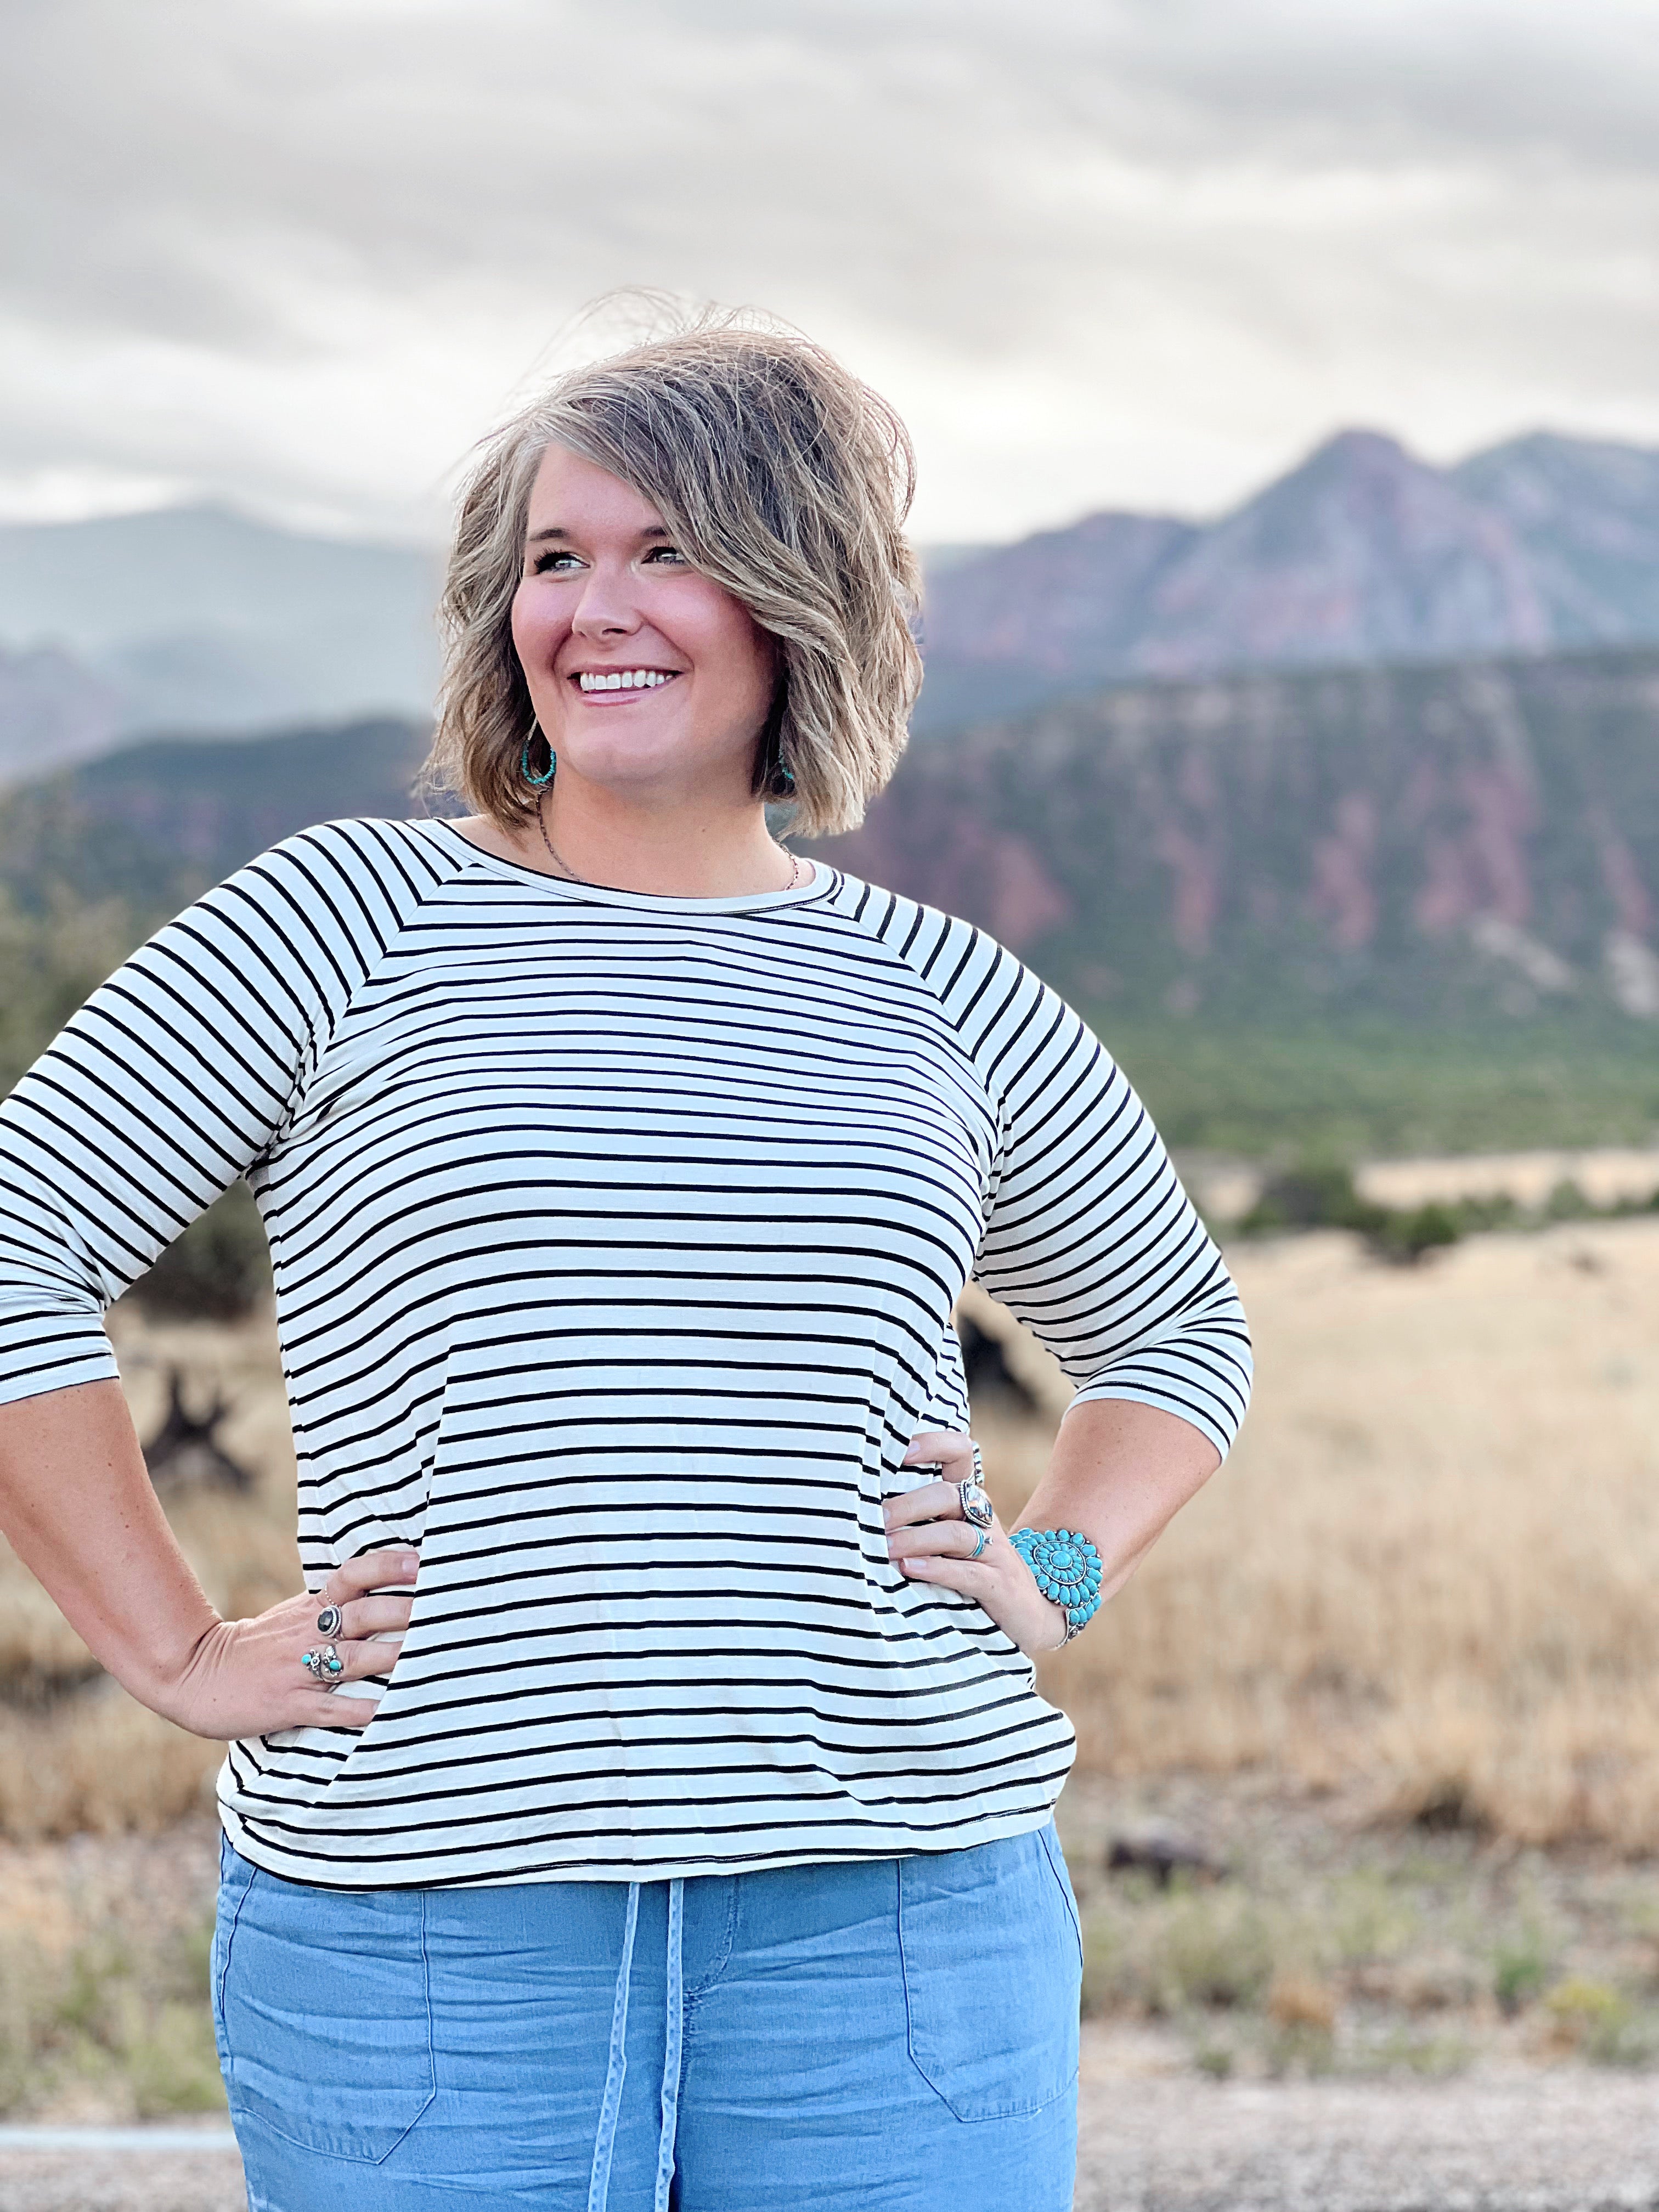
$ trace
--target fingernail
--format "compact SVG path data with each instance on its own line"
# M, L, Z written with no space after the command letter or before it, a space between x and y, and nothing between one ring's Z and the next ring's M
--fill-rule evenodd
M401 1571L404 1575L412 1577L417 1573L419 1562L417 1554L411 1553L404 1555L401 1562Z

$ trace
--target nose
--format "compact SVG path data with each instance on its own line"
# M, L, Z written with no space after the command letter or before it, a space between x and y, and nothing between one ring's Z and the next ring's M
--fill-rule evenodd
M626 566L616 567L601 562L589 570L571 621L574 633L596 639L612 638L631 635L642 627L642 619L632 597L630 572Z

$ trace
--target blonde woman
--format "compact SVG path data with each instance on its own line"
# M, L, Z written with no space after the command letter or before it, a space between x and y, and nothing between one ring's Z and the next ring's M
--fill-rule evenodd
M488 444L464 498L446 600L453 644L434 764L477 809L465 820L340 823L289 839L166 927L97 994L3 1109L0 1477L6 1532L106 1668L159 1713L231 1745L218 1791L226 1838L213 1993L232 2112L262 2212L437 2212L447 2209L1058 2212L1071 2203L1080 1941L1050 1814L1073 1753L1070 1727L1034 1690L1032 1659L1081 1628L1219 1461L1245 1404L1248 1343L1232 1288L1132 1090L1074 1013L982 934L775 843L769 801L811 834L848 828L894 768L915 685L907 442L887 408L805 340L729 324L704 325L568 375ZM218 1619L190 1576L148 1486L100 1315L192 1216L246 1174L269 1227L301 1475L299 1540L309 1594L247 1621ZM1023 1527L1005 1533L975 1480L951 1306L971 1273L1033 1327L1079 1386Z

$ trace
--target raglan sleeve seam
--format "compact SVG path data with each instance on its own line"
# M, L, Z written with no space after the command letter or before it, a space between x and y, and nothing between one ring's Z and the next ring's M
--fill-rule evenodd
M960 949L951 946L948 925L928 956L943 975L913 967L974 1066L996 1131L985 1194L985 1227L972 1276L1054 1353L1075 1388L1073 1404L1121 1399L1173 1413L1204 1434L1224 1458L1235 1438L1249 1401L1252 1368L1249 1328L1230 1273L1179 1182L1151 1116L1108 1050L1066 1004L1006 948L964 922ZM1022 1089L1030 1089L1043 1141L1029 1164L1018 1159ZM1004 1255L996 1250L999 1213L1007 1224L1011 1208L1021 1243Z
M337 897L360 902L359 930L368 925L374 872L347 824L329 824L272 848L165 926L100 987L0 1105L0 1403L118 1374L102 1314L212 1199L267 1158L303 1091L307 1067L360 987L365 962L350 958L351 935L321 879L331 864ZM388 932L376 930L372 940L383 952Z

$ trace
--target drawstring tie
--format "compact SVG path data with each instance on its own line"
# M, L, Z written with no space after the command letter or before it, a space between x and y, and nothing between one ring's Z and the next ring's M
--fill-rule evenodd
M678 2103L684 2024L683 1937L684 1924L684 1882L677 1878L670 1882L668 1900L665 2050L660 2097L660 2131L653 2212L668 2212L675 2158ZM641 1885L629 1883L623 1942L616 1986L607 2069L590 2181L588 2212L607 2212L611 2171L626 2072L626 2030Z

